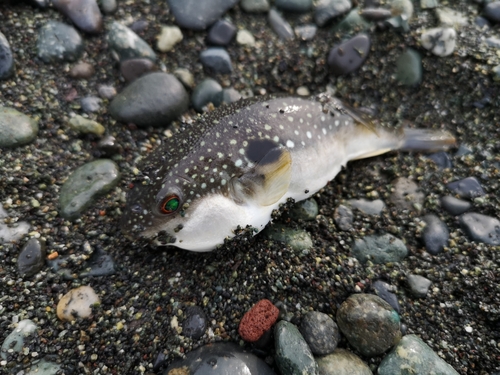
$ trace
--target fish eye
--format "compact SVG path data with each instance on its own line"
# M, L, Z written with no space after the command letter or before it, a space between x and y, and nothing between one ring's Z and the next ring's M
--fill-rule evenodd
M180 204L180 197L174 194L171 194L167 196L160 202L159 208L160 212L164 214L170 214L174 212L179 208Z

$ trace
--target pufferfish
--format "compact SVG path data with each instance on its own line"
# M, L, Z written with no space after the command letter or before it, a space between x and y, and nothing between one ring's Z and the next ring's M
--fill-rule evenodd
M312 196L333 179L348 161L374 156L393 150L415 150L434 151L447 149L455 143L455 138L446 131L403 128L398 130L387 129L360 111L350 107L337 98L321 95L311 99L295 97L261 97L242 100L219 108L202 117L194 124L168 139L145 159L140 167L142 174L128 193L127 204L122 217L122 230L129 236L146 238L159 245L175 246L183 249L200 252L213 250L227 238L233 237L237 228L252 227L255 233L261 231L271 219L272 212L290 198L300 201Z

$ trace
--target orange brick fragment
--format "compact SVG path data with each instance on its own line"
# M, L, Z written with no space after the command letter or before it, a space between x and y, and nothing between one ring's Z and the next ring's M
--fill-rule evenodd
M253 306L243 317L240 323L238 331L241 337L248 342L255 342L261 338L263 334L269 330L274 325L278 318L279 314L279 309L270 301L266 299L262 299Z

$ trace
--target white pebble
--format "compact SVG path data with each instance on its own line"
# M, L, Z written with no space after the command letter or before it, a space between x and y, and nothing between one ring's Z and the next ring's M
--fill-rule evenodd
M253 47L255 44L255 39L251 33L247 30L243 29L238 31L236 38L237 43L241 45L247 45Z
M99 298L91 286L83 286L71 290L62 297L57 306L57 317L62 320L72 321L78 318L86 318L90 316L92 312L91 307L93 305L100 302Z
M183 36L181 30L176 26L162 26L161 33L157 37L157 47L159 51L166 52L172 50L174 46L182 40Z
M433 53L434 55L442 57L452 54L455 49L456 45L456 32L453 28L449 27L444 27L442 28L433 28L428 30L422 34L421 40L422 46Z

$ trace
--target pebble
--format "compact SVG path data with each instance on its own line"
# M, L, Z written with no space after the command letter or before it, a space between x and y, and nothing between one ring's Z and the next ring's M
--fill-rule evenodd
M270 9L270 5L269 0L241 0L240 5L245 12L252 13L267 13Z
M319 371L319 375L373 375L373 374L368 365L361 360L358 356L345 349L337 348L334 352L325 356L317 358L316 359Z
M37 47L37 56L46 63L67 61L72 62L78 60L84 49L83 41L81 37L73 27L57 21L49 21L40 28L38 36Z
M200 307L196 306L191 306L186 309L185 314L186 317L182 325L182 334L195 340L197 340L202 337L205 332L207 328L207 317L204 311Z
M89 97L85 97L80 100L80 104L83 111L87 113L91 113L99 111L102 101L103 100L98 97L92 96L87 96Z
M415 86L421 83L423 72L421 55L415 50L409 48L399 56L396 62L396 79L402 84L406 86Z
M31 319L25 319L20 321L14 329L5 339L2 344L0 351L0 357L5 360L7 359L9 353L13 352L17 353L21 352L25 342L25 338L32 335L36 334L37 326Z
M313 375L318 375L318 368L312 353L304 339L295 325L289 322L282 320L277 323L274 329L275 341L275 359L281 374L294 375L300 375L304 374Z
M333 28L333 32L343 35L350 35L354 33L368 29L371 25L371 23L361 16L358 8L354 8Z
M238 30L236 37L236 42L240 45L245 45L251 47L255 46L255 39L253 35L247 30L245 29L241 29L243 30Z
M157 48L162 52L167 52L173 50L174 46L183 40L183 36L182 32L180 28L176 26L162 26L160 34L157 37Z
M46 252L45 243L43 240L41 241L36 238L30 238L27 242L23 247L21 251L17 260L18 271L21 276L25 276L29 277L34 275L40 271L45 264L45 260Z
M38 121L35 120L12 108L4 107L0 106L0 148L12 148L22 146L33 142L37 136L38 132Z
M441 205L446 211L452 215L456 216L461 214L465 212L471 208L472 204L469 202L456 198L452 196L445 196L440 199Z
M201 1L197 0L167 0L168 5L178 24L183 28L195 30L204 30L216 22L228 10L235 6L239 0L205 0Z
M0 80L8 78L13 74L14 70L14 60L10 46L8 41L4 34L0 33Z
M384 8L379 7L375 8L367 8L363 9L360 13L361 16L367 20L377 22L384 21L392 17L392 14L390 10Z
M90 317L92 312L91 306L100 302L100 300L92 287L88 286L81 286L71 290L62 297L58 303L57 308L57 315L60 320L73 321L79 318L83 318L84 319Z
M423 239L427 252L433 255L436 255L442 252L445 246L447 246L449 239L449 232L448 228L444 222L439 219L436 215L431 214L424 216L423 220L426 224L426 225L423 231Z
M421 39L422 46L426 49L430 51L437 56L442 57L450 55L454 52L456 45L456 32L453 28L449 27L436 27L438 28L433 28L426 31L422 34Z
M465 213L459 217L459 222L462 229L471 240L496 246L500 245L500 219L477 213Z
M236 33L236 28L233 24L226 20L219 20L213 25L211 27L208 32L207 37L207 43L220 46L227 46L231 42L234 37Z
M94 67L89 63L85 62L79 62L72 67L69 72L69 76L73 78L80 79L86 79L90 78L94 75L95 71Z
M12 242L16 242L29 233L31 226L28 222L22 221L17 221L7 224L7 222L12 222L9 220L1 220L4 219L9 219L9 216L0 203L0 244Z
M131 82L144 75L153 71L157 70L157 67L153 61L147 58L132 58L120 62L120 71L126 82Z
M457 195L462 198L466 198L472 200L475 198L480 197L485 195L485 192L482 187L479 181L474 177L468 177L461 180L456 181L448 183L446 186L448 189Z
M335 210L334 215L334 219L336 224L340 229L344 231L348 231L352 229L353 227L352 225L354 216L352 210L349 208L343 205L339 205Z
M350 206L368 215L380 215L385 207L385 203L379 199L371 201L364 199L352 199L348 201Z
M104 134L105 130L104 126L99 123L95 121L91 120L79 115L76 115L69 120L69 124L70 128L76 131L81 134L94 134L98 136L102 136Z
M184 86L186 89L190 89L194 87L194 77L192 73L187 69L181 68L179 68L174 71L174 74Z
M438 0L420 0L420 5L422 9L431 9L435 8L439 6L439 4Z
M201 62L206 69L215 73L226 74L231 73L233 69L232 66L231 59L228 53L224 48L218 47L212 47L208 48L200 53L200 58Z
M468 24L467 18L460 12L456 10L446 7L443 7L436 9L436 14L439 20L442 25L452 26L457 29Z
M124 123L133 123L141 127L153 126L158 127L167 125L187 110L189 102L189 97L184 87L177 79L174 75L160 72L154 72L141 77L135 80L113 99L108 109L109 112L113 118Z
M306 24L304 25L300 25L296 27L295 27L294 31L296 35L299 39L304 41L308 41L312 40L315 36L317 32L317 26L313 24Z
M90 207L98 197L106 193L115 187L120 178L118 166L112 160L104 159L100 159L85 164L73 171L64 183L60 191L60 215L64 218L71 220L76 219Z
M411 293L416 297L421 298L425 298L432 283L429 279L419 275L411 274L407 276L407 280Z
M186 354L184 358L175 361L166 368L163 373L165 375L227 375L231 374L260 375L277 375L264 361L253 354L243 350L237 345L230 343L221 342L202 346Z
M370 38L367 34L361 33L337 46L332 49L329 53L327 62L333 74L338 76L341 75L345 75L355 71L361 67L367 58L371 45Z
M475 18L474 23L476 25L480 28L488 28L490 27L490 23L489 22L486 18L479 16Z
M276 224L269 226L265 229L265 234L268 239L279 242L282 242L291 248L295 252L300 252L305 251L309 249L313 246L312 240L310 236L306 231L299 229L293 229L287 226L277 223Z
M392 308L389 304L377 296L369 294L360 293L351 295L347 300L343 302L337 312L337 323L341 331L352 346L364 356L368 357L372 357L383 354L386 350L397 344L401 337L399 316Z
M54 375L64 372L61 369L62 365L50 360L49 361L50 355L39 360L36 360L31 363L28 371L24 372L23 375Z
M390 197L390 201L399 209L404 210L413 210L417 209L417 211L421 208L425 198L424 193L420 191L418 185L412 180L407 178L401 177L392 182L394 189Z
M102 12L109 15L115 13L117 9L117 0L100 0L100 4Z
M382 235L371 235L356 239L352 249L352 254L359 262L363 264L369 261L375 264L382 264L402 261L408 254L408 250L405 244L399 239L390 234L386 234Z
M100 152L104 155L109 157L117 154L121 152L122 151L122 147L112 135L106 135L98 142L97 147Z
M283 11L297 13L305 13L311 10L313 4L313 0L275 0L274 5L279 9Z
M115 97L117 93L115 88L113 86L105 85L100 85L98 89L98 92L101 97L107 99L111 99Z
M438 167L440 169L451 169L453 166L453 164L449 154L443 151L439 152L429 155L428 154L428 158L434 162Z
M300 326L300 330L311 351L315 355L324 355L332 353L336 348L340 340L340 333L337 324L326 314L315 311L310 311L303 318Z
M413 15L413 13L414 9L412 0L390 0L389 3L391 11L392 14L396 16L403 16L405 20L410 20Z
M485 39L484 42L490 47L496 48L500 48L500 38L491 36Z
M484 17L491 21L496 23L500 23L500 1L494 1L486 4L486 5L483 9L483 13Z
M352 7L352 0L320 0L315 7L314 18L315 23L320 27L325 26L328 22L334 18L344 14L348 12Z
M240 322L238 330L239 335L247 342L257 342L265 333L269 331L276 322L279 315L279 310L272 302L266 299L262 299L255 304L248 312L246 312Z
M400 306L397 297L395 293L396 289L395 287L381 280L377 280L372 283L372 287L376 294L378 296L388 303L399 315L400 312Z
M407 373L416 374L429 374L452 375L458 375L458 372L456 371L442 359L426 344L417 336L412 334L404 336L394 348L385 356L377 370L378 375L391 375Z
M156 55L149 45L133 31L129 28L115 21L113 21L110 26L107 36L107 40L109 47L116 56L117 60L121 61L132 58L139 58L144 57L156 62Z
M290 216L298 220L310 221L315 219L319 212L318 204L313 198L309 198L309 199L298 202L293 206L290 212Z
M93 277L113 275L117 272L117 268L116 264L111 256L102 250L98 248L93 252L91 256L85 264L86 271L80 273L79 277L83 278L88 277Z
M210 78L206 78L201 82L197 85L193 91L191 98L191 102L195 110L199 112L203 112L203 108L209 103L213 103L217 100L216 97L222 90L221 85L215 80Z
M238 91L233 88L227 88L215 94L213 104L217 107L223 104L229 104L237 101L241 99L241 95Z
M281 16L281 14L274 9L271 9L268 14L268 21L270 25L273 30L281 39L286 40L294 40L294 35L293 30L289 23Z
M52 5L63 14L69 18L81 30L88 33L98 33L102 31L103 25L102 15L97 4L96 0L52 0Z

